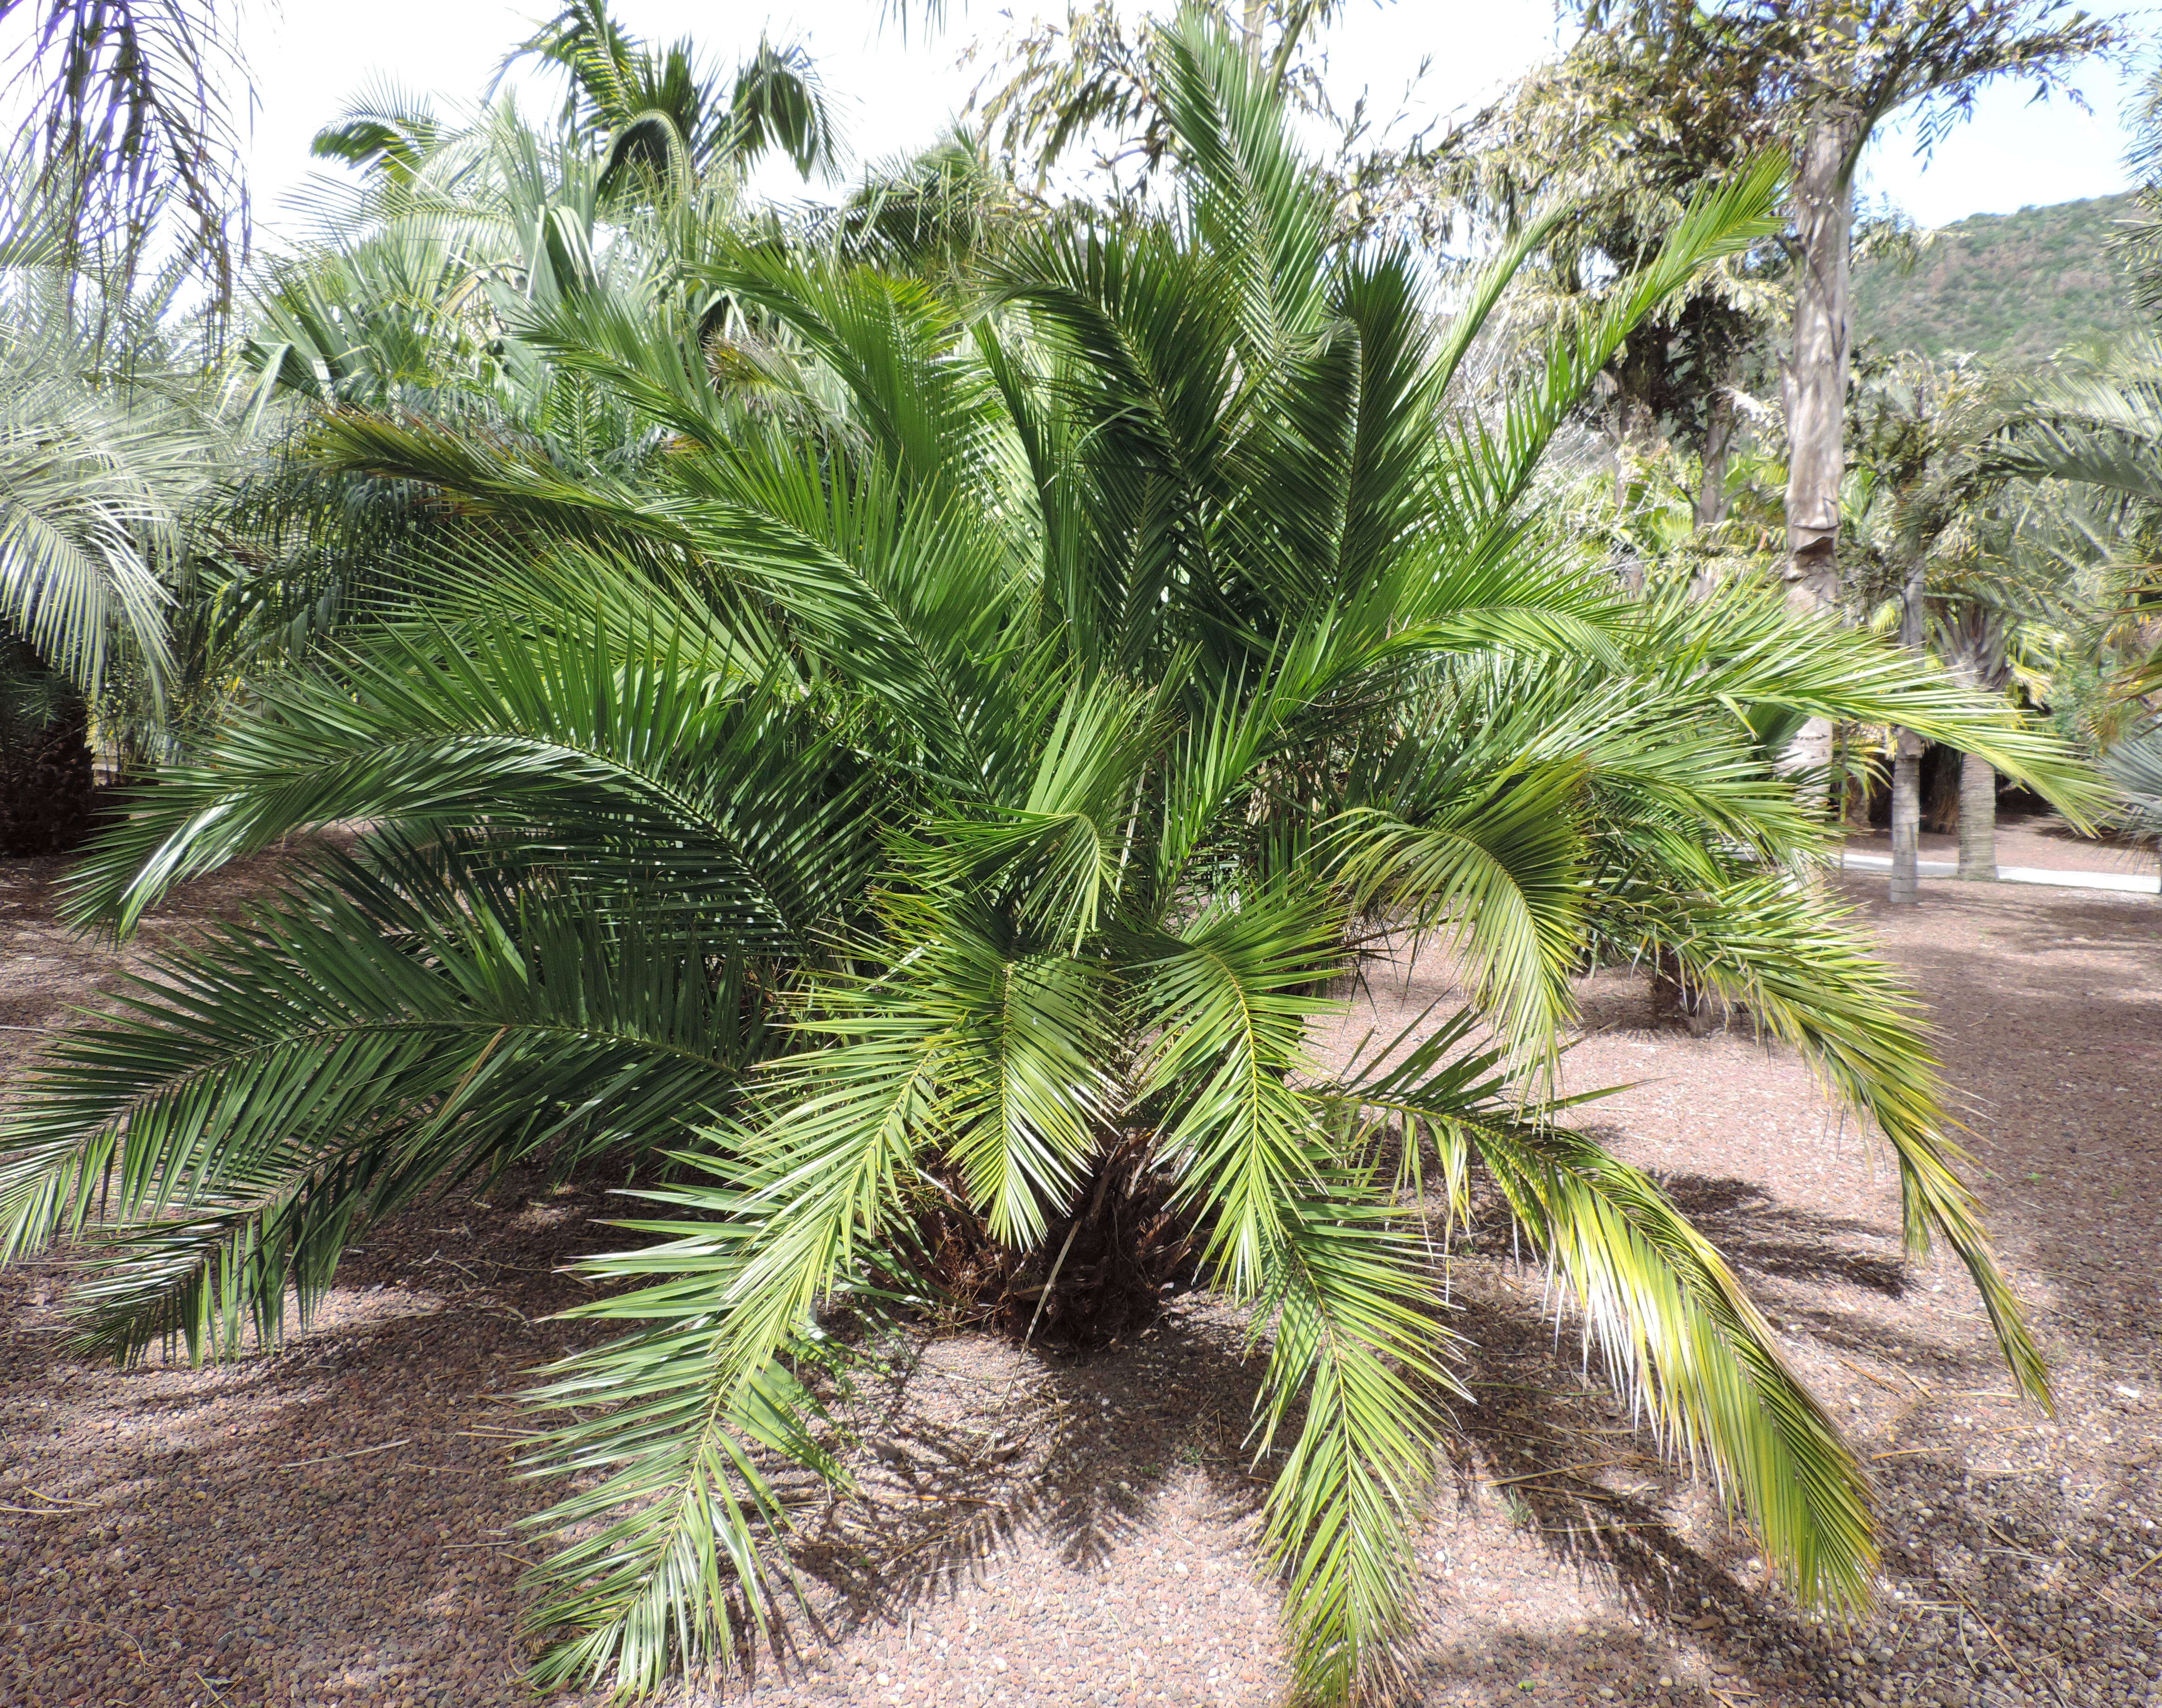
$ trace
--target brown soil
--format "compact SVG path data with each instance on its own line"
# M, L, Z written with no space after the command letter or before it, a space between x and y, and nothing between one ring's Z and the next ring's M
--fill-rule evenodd
M2152 1700L2162 1665L2162 1362L2154 1256L2162 1187L2162 907L2138 897L1925 881L1923 906L1893 911L1877 878L1847 888L1934 1005L1999 1242L2054 1362L2060 1404L2053 1421L2012 1402L1962 1277L1899 1261L1895 1189L1876 1150L1824 1106L1794 1061L1732 1032L1700 1037L1658 1021L1642 983L1616 972L1588 982L1583 1041L1565 1059L1571 1088L1633 1082L1585 1113L1626 1153L1658 1171L1741 1268L1808 1376L1845 1414L1880 1480L1888 1550L1883 1601L1867 1623L1840 1629L1795 1612L1705 1489L1658 1463L1542 1314L1538 1279L1511 1266L1505 1233L1455 1267L1473 1387L1433 1523L1418 1545L1429 1588L1402 1700L1418 1704L2060 1704ZM582 1293L555 1266L611 1241L604 1181L558 1193L518 1180L437 1204L365 1236L322 1319L278 1354L214 1371L159 1363L124 1373L71 1363L50 1259L0 1274L0 1705L411 1705L478 1708L520 1702L517 1575L539 1543L518 1528L546 1494L505 1474L522 1416L503 1393L580 1332L547 1316ZM1240 1451L1253 1376L1229 1314L1193 1298L1132 1342L1084 1357L960 1334L911 1341L899 1378L860 1399L861 1491L807 1528L802 1559L817 1619L795 1622L795 1651L725 1693L764 1708L838 1703L1257 1704L1281 1700L1286 1682L1273 1590L1255 1568L1249 1540L1259 1483ZM0 1025L2 1073L116 974L118 958L53 926L47 867L0 868ZM1345 1037L1449 995L1432 960L1351 1018ZM154 922L153 933L235 904L262 872L227 873ZM666 1699L685 1708L722 1693L689 1686Z

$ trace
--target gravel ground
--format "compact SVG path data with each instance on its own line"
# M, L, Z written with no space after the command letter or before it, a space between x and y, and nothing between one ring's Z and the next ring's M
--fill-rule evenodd
M1846 887L1933 1004L2000 1246L2053 1359L2060 1404L2054 1421L2012 1402L1962 1277L1898 1259L1895 1188L1880 1156L1822 1105L1796 1063L1740 1035L1662 1026L1639 983L1615 972L1590 980L1569 1085L1634 1084L1586 1111L1621 1150L1657 1171L1734 1260L1874 1465L1887 1517L1886 1591L1866 1622L1839 1628L1796 1613L1704 1488L1659 1464L1541 1316L1538 1282L1512 1268L1502 1235L1455 1267L1474 1387L1421 1554L1428 1592L1402 1699L1407 1704L2094 1705L2162 1699L2162 1438L2154 1235L2162 1194L2162 907L2142 898L1926 880L1920 908L1883 907L1881 878ZM522 1701L515 1579L535 1545L517 1528L546 1497L504 1472L522 1422L502 1392L578 1332L547 1317L581 1294L556 1265L610 1241L604 1181L558 1192L516 1178L370 1231L318 1323L276 1355L213 1371L156 1363L124 1373L68 1361L55 1269L29 1265L0 1275L0 1705L424 1705L478 1708ZM1286 1678L1272 1590L1254 1570L1249 1538L1260 1487L1236 1450L1253 1386L1235 1322L1218 1306L1187 1300L1132 1344L1078 1360L958 1335L911 1341L897 1379L859 1399L863 1491L807 1527L802 1556L814 1612L727 1698L769 1708L839 1703L1256 1704L1281 1700ZM0 1070L114 974L116 958L53 927L46 867L0 867ZM1447 990L1431 958L1352 1017L1344 1037L1414 1012ZM262 871L198 885L153 931L236 905ZM724 1693L692 1685L666 1700L684 1708Z

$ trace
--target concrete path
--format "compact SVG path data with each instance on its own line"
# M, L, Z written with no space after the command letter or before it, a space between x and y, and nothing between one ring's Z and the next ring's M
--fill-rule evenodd
M2162 895L2162 876L2154 872L2107 873L2001 865L1996 870L1998 880L2145 895ZM1851 852L1843 854L1841 870L1888 872L1892 863L1889 856ZM1957 871L1956 862L1919 860L1918 871L1921 877L1956 877Z

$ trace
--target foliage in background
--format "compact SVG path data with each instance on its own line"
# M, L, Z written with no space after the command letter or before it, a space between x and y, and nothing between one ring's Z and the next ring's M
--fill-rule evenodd
M1911 353L1934 358L1967 353L2023 367L2047 363L2068 348L2095 345L2138 329L2144 321L2129 294L2124 264L2112 246L2133 198L2112 196L2024 209L2008 215L1973 215L1929 234L1915 254L1860 262L1855 278L1855 332L1858 342L1876 345L1886 354Z
M86 268L34 163L18 160L0 185L11 239L0 248L0 699L7 702L5 757L0 760L0 851L44 854L69 849L89 825L94 741L112 766L140 765L178 752L184 728L214 713L230 677L206 656L205 590L224 582L212 518L236 462L237 434L219 405L205 348L205 316L176 314L172 299L185 273L178 265L159 280Z

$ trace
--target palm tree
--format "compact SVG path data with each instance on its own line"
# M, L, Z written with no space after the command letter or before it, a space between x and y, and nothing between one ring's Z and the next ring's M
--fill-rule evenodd
M814 63L798 44L776 46L764 39L725 87L715 70L701 65L688 39L657 50L633 37L610 13L603 0L575 0L511 54L504 67L530 56L567 72L571 86L563 116L572 133L603 142L608 180L640 173L655 185L702 177L718 169L739 173L770 149L780 149L805 175L831 170L838 164L841 143Z
M192 520L217 488L232 441L208 396L201 365L170 310L173 275L148 290L125 275L97 277L70 267L62 222L71 211L51 207L31 168L20 165L0 184L11 238L0 245L0 853L44 854L70 848L87 826L92 781L91 728L123 762L150 757L160 749L184 676L173 641L175 593L191 572Z
M2099 530L2074 525L2067 530L2075 553L2090 559L2122 557L2122 550L2080 552L2081 535L2116 535L2134 525L2134 531L2150 535L2162 501L2162 331L2152 330L2098 350L2063 353L2035 387L2000 461L2007 471L2041 481L2064 482L2111 511ZM2133 124L2133 140L2125 163L2141 184L2135 215L2118 245L2132 279L2134 299L2150 312L2162 312L2162 68L2149 71ZM2152 581L2151 552L2141 553L2137 546L2107 594L2104 624L2119 629L2119 638L2133 639L2139 658L2119 665L2112 686L2121 705L2162 690L2162 647L2151 636L2122 634L2128 618L2136 619L2149 609L2157 588Z
M171 770L82 870L81 911L125 931L170 884L311 824L363 819L374 827L244 926L158 963L157 984L47 1057L0 1147L0 1250L86 1235L85 1339L124 1356L164 1338L221 1355L311 1309L361 1227L444 1182L535 1160L677 1157L644 1247L588 1260L621 1338L559 1366L533 1399L555 1422L531 1468L570 1477L532 1622L555 1637L537 1675L651 1689L675 1662L727 1656L780 1589L799 1479L845 1480L822 1371L876 1351L836 1324L924 1284L920 1230L957 1216L1057 1335L1144 1311L1165 1257L1245 1308L1266 1366L1253 1440L1273 1470L1264 1515L1302 1690L1334 1699L1384 1674L1411 1615L1413 1536L1455 1377L1423 1226L1462 1215L1480 1173L1572 1291L1607 1368L1671 1444L1713 1466L1804 1598L1861 1601L1873 1565L1866 1477L1724 1262L1651 1181L1539 1107L1581 957L1648 956L1752 1012L1880 1128L1898 1157L1912 1251L1942 1237L1969 1267L2024 1392L2045 1378L1956 1173L1930 1053L1904 994L1802 875L1825 844L1749 734L1752 708L1897 722L1973 748L2079 811L2091 787L2053 741L1861 633L1789 621L1768 595L1624 603L1527 501L1546 443L1632 325L1706 263L1767 230L1776 180L1762 168L1699 206L1599 321L1553 344L1490 420L1453 405L1451 379L1523 251L1505 254L1446 327L1428 316L1407 253L1331 241L1328 195L1288 141L1280 99L1227 32L1190 13L1162 38L1179 200L1171 212L1042 223L995 245L968 300L830 254L745 242L702 274L744 316L717 327L676 293L572 289L519 323L530 347L655 423L660 441L635 462L576 467L533 438L347 407L313 430L332 467L424 484L464 519L425 608L284 680L196 766ZM1378 920L1458 943L1470 993L1456 1020L1332 1079L1309 1060L1305 1037ZM1149 1252L1117 1246L1107 1204L1143 1194L1174 1233Z
M1935 361L1909 355L1866 377L1854 403L1856 462L1843 494L1844 530L1856 559L1846 573L1854 602L1870 615L1888 619L1905 647L1929 647L1970 687L2001 692L2010 676L2004 643L2018 590L1990 501L2003 478L1988 453L1988 442L2003 425L2008 405L1985 372L1967 358ZM1922 741L1913 731L1893 730L1891 901L1917 901ZM1995 773L1984 756L1962 755L1960 876L1993 880Z
M236 135L221 86L229 75L244 80L244 69L219 0L0 0L0 23L17 24L23 34L10 87L29 97L17 114L21 146L32 150L39 194L64 212L58 230L65 266L132 279L150 258L170 255L202 278L217 320L233 306L238 263L248 245L248 206Z

